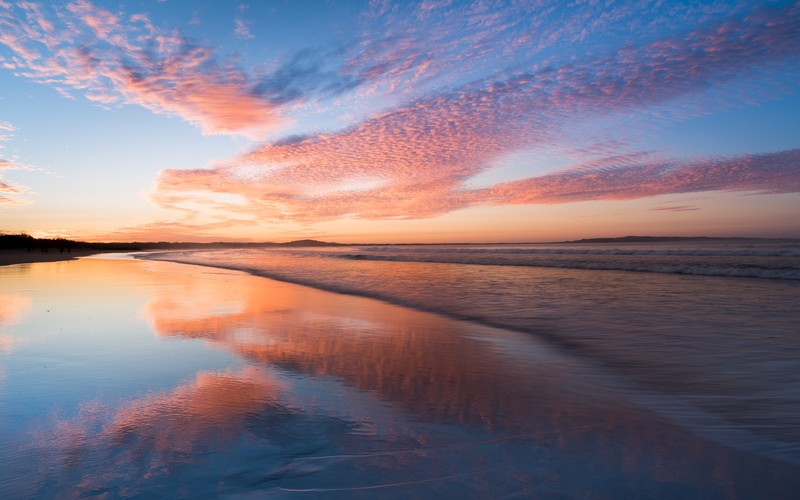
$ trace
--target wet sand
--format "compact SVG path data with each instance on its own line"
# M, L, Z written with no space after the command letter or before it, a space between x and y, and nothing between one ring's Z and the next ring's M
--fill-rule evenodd
M782 497L798 488L796 468L705 440L620 395L599 371L531 336L395 306L371 299L337 294L221 269L163 262L87 258L75 261L0 267L0 354L8 361L0 377L0 448L0 497L92 496L101 493L122 497L172 493L179 496L309 495L314 498L546 497L601 498L662 497L687 498Z

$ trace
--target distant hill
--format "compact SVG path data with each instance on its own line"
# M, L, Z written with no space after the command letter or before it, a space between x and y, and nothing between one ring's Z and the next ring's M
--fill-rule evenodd
M320 247L341 246L345 246L344 244L332 242L325 242L316 240L308 239L301 240L297 240L279 244L277 244L278 246L299 247Z

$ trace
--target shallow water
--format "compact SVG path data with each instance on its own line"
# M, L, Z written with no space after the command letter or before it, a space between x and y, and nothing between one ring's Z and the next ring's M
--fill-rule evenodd
M366 298L331 293L227 270L151 261L84 259L76 261L0 267L0 493L0 497L180 496L379 497L397 498L430 497L679 497L684 498L787 497L800 486L798 467L783 455L725 443L729 436L703 435L667 409L684 408L679 400L629 385L627 377L546 338L396 306Z

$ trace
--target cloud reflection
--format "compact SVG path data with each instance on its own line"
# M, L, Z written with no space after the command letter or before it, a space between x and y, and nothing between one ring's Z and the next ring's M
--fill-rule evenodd
M32 312L32 301L30 297L22 295L0 295L0 326L10 326L20 322L26 318ZM10 346L12 341L10 336L0 336L0 350L5 345ZM2 341L5 337L6 342Z
M281 384L268 378L256 368L250 368L236 373L200 372L191 383L185 384L166 394L155 394L143 399L133 401L116 410L110 423L105 428L101 439L108 440L112 446L124 443L136 443L130 453L135 456L139 454L139 449L146 454L156 452L162 455L161 461L168 461L168 454L186 456L198 451L197 446L207 447L209 439L222 444L238 437L242 424L250 413L261 411L268 402L274 399L281 389Z

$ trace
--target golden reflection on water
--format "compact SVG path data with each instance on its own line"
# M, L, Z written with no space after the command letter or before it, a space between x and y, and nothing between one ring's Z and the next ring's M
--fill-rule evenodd
M30 314L32 306L32 302L30 298L22 295L0 294L0 327L12 325L21 321ZM0 332L0 351L11 351L15 344L19 344L20 340L9 334Z
M91 308L116 301L136 304L157 336L168 342L202 342L240 357L245 366L219 371L198 371L193 378L167 390L148 391L110 406L84 401L77 416L57 419L36 433L33 460L42 462L33 492L68 490L80 495L106 491L122 496L146 493L150 488L183 488L186 495L204 491L244 492L278 485L288 488L346 486L402 483L410 478L446 477L441 483L425 483L424 494L447 494L457 490L529 495L542 491L589 495L592 484L623 494L632 489L666 484L692 492L725 496L725 492L780 489L787 469L702 440L623 399L602 385L602 375L530 337L393 306L373 300L340 295L222 270L157 262L86 260L29 266L18 277L18 288L41 288L73 305L88 302ZM2 318L23 318L32 301L24 294L3 303ZM581 474L581 481L573 482L570 474ZM753 475L736 474L744 468Z
M31 312L31 300L28 296L4 294L0 296L0 325L9 325L17 322L21 320Z

